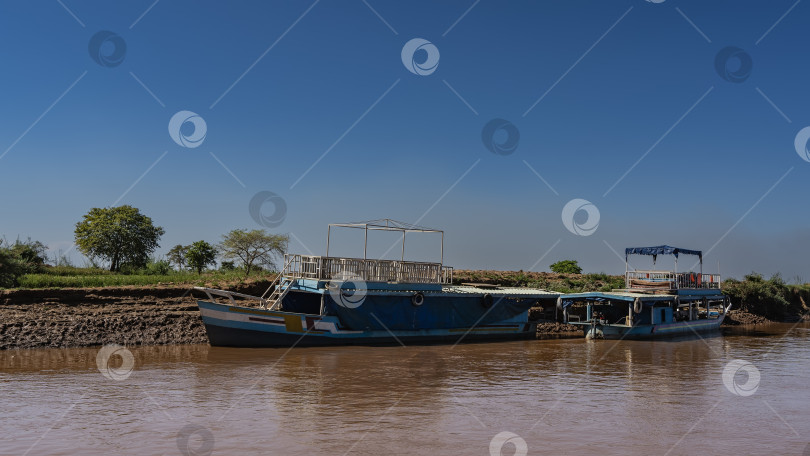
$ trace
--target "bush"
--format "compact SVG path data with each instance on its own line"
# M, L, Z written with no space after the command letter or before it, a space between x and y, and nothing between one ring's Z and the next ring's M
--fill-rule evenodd
M45 245L38 241L33 241L29 238L25 243L18 240L13 244L7 246L3 246L3 242L0 242L0 287L14 287L18 285L20 276L25 274L38 272L44 268L44 253L46 249Z
M745 276L743 281L738 281L734 279L728 279L723 284L723 291L732 299L732 303L739 309L774 320L783 320L789 315L791 306L790 300L791 292L777 273L766 281L760 274L752 273Z
M550 266L551 271L560 274L581 274L582 270L577 261L575 260L563 260L555 263Z
M142 272L146 275L168 275L174 272L173 268L169 262L163 259L157 260L152 259L147 265Z

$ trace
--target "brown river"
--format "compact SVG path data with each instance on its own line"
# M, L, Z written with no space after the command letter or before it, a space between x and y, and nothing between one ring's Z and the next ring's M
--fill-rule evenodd
M591 341L572 339L414 347L358 347L278 349L232 349L195 345L117 348L14 350L0 352L0 455L231 455L242 454L301 455L540 455L552 454L657 455L810 455L810 325L775 324L753 331L727 329L716 337L669 341Z

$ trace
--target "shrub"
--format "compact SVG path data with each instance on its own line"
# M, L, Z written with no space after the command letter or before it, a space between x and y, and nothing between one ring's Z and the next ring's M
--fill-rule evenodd
M555 263L550 266L551 271L560 274L581 274L582 270L577 261L575 260L563 260Z

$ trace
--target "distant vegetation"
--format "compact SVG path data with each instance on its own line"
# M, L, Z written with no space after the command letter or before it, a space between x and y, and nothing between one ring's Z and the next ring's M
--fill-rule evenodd
M518 287L531 287L566 293L593 291L607 291L624 287L624 277L609 275L603 273L581 274L548 273L540 272L506 271L476 270L478 271L456 270L454 274L454 283L482 283Z
M62 254L49 259L46 254L48 247L41 242L32 240L8 242L0 238L0 288L88 287L172 284L207 284L215 286L220 283L241 283L247 279L266 275L276 268L276 259L283 255L288 242L287 235L267 233L263 230L233 230L223 236L222 242L216 245L200 240L186 246L177 245L169 251L166 259L152 256L165 230L135 208L128 205L110 208L93 208L78 222L74 233L76 245L89 261L84 267L76 267ZM224 260L219 269L213 269L219 256Z

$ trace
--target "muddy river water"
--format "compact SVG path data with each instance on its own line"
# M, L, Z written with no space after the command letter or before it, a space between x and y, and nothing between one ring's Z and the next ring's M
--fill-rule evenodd
M756 330L725 329L721 336L673 341L589 341L574 339L413 347L358 347L278 349L228 349L198 345L116 348L14 350L0 351L0 454L59 455L203 455L260 454L283 455L430 455L657 454L661 455L756 454L810 455L810 325L775 324Z

